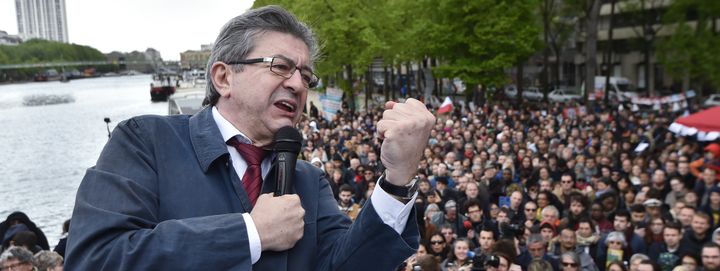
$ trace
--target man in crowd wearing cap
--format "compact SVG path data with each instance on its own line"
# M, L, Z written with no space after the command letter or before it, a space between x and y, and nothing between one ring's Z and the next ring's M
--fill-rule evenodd
M690 163L690 172L697 177L701 177L700 176L704 169L713 169L715 172L720 171L720 144L716 143L712 143L704 148L705 152L705 156ZM720 176L716 176L717 180L720 181Z
M648 221L650 221L654 219L662 217L661 207L663 203L659 200L654 198L651 198L646 200L643 204L645 208L646 212L648 216Z

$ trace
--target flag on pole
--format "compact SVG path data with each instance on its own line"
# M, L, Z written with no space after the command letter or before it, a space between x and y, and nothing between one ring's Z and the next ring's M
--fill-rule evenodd
M453 104L449 96L446 96L445 100L443 102L437 112L439 114L450 112L453 110Z

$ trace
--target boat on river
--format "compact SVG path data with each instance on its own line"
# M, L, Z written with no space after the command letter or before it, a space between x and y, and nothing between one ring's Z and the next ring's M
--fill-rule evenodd
M178 84L178 79L173 80L173 76L166 74L159 74L154 76L153 77L154 81L150 85L150 91L151 101L167 101L169 96L170 96L176 92L176 84Z

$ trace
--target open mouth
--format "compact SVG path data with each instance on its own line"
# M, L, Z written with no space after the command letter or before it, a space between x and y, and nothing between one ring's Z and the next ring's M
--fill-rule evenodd
M293 104L289 102L285 101L279 101L275 103L274 104L274 105L282 110L283 110L290 113L294 113L296 109L296 106Z

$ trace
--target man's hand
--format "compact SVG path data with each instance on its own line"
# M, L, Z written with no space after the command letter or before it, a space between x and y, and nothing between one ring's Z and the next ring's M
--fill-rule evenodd
M250 214L257 229L261 241L262 251L283 251L291 248L303 237L304 231L304 219L305 211L301 206L299 196L294 194L290 195L285 195L277 197L273 197L272 193L259 195L255 206Z
M409 183L412 178L416 175L418 165L425 147L426 147L431 129L435 123L435 117L430 113L422 102L414 99L409 99L403 103L398 103L390 101L385 104L385 110L382 118L377 124L379 135L384 138L381 148L381 159L387 170L386 180L394 185L403 186Z

